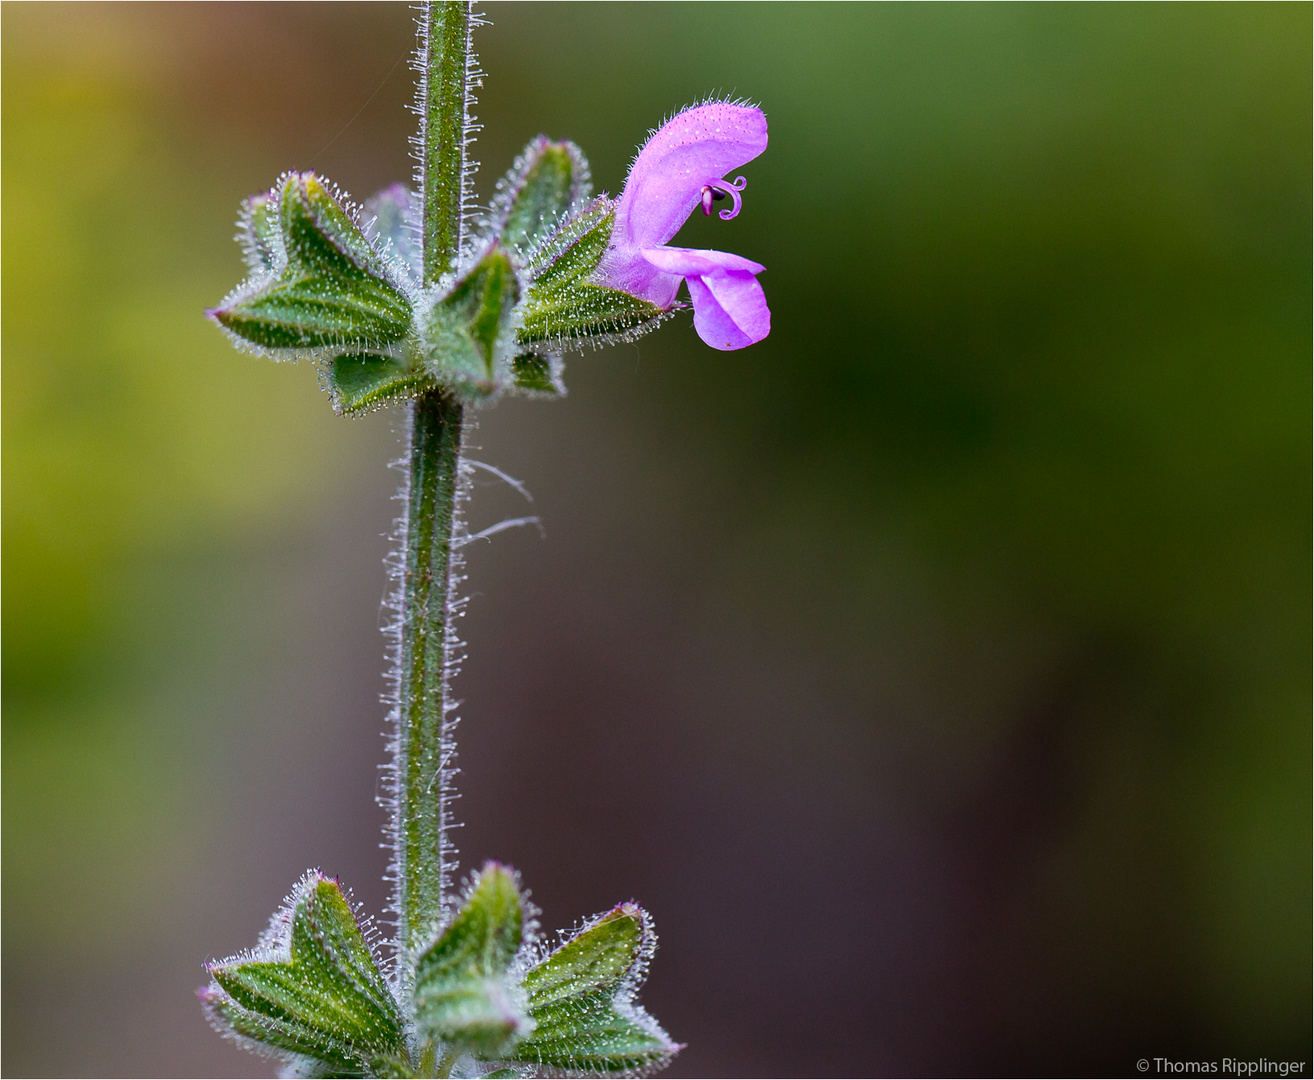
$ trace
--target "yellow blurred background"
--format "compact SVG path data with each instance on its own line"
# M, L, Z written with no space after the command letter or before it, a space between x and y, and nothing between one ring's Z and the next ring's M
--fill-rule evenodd
M480 33L481 195L537 132L580 142L600 188L618 192L635 145L672 110L714 91L760 101L771 123L771 149L752 164L741 217L692 221L678 240L762 261L774 332L761 346L725 355L702 348L686 318L637 344L567 357L565 402L505 402L482 413L471 452L526 482L547 530L504 533L471 552L462 742L462 865L497 856L521 868L550 930L634 895L653 912L662 941L644 1000L686 1049L674 1075L1134 1075L1136 1058L1310 1055L1310 35L1310 6L494 5ZM242 277L232 226L239 201L290 168L316 168L360 198L409 174L412 14L404 5L6 5L0 6L3 109L3 1071L10 1075L268 1075L269 1069L208 1032L192 995L204 960L246 947L307 865L340 875L373 914L385 904L376 765L383 759L381 612L398 417L335 420L310 370L239 355L201 314ZM523 511L507 489L480 482L470 512L476 528Z

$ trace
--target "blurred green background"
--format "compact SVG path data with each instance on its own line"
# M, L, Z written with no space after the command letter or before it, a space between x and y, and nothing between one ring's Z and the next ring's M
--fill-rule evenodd
M462 735L463 865L503 857L523 870L549 930L634 895L653 911L662 940L644 1001L687 1048L671 1075L1131 1074L1137 1057L1309 1057L1311 1032L1310 660L1311 12L1309 5L494 6L480 34L481 194L538 131L582 144L599 187L618 192L636 143L672 109L715 91L759 100L770 119L771 149L752 165L741 217L692 221L679 239L762 261L774 332L761 346L723 355L700 346L687 318L636 344L569 357L564 403L506 402L482 414L473 452L526 482L547 530L503 534L472 552ZM203 960L248 946L301 870L321 864L377 914L384 903L375 766L383 757L381 613L398 417L335 420L309 370L238 355L202 316L242 275L232 228L239 200L290 168L316 168L360 197L409 174L411 12L403 6L8 5L3 18L3 1063L6 1075L268 1075L206 1029L192 995ZM523 512L506 489L477 488L472 525Z

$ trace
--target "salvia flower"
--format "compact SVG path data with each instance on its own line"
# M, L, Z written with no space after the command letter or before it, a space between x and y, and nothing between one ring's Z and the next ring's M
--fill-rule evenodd
M770 313L756 276L766 268L750 260L724 252L667 246L695 209L710 215L717 202L731 201L718 215L726 221L738 215L745 178L727 181L724 175L761 155L768 143L766 117L757 107L727 102L714 102L683 110L653 134L637 155L616 205L610 247L598 270L599 283L644 299L664 310L673 304L682 279L687 282L694 309L694 325L702 340L717 350L737 349L764 339L770 331Z

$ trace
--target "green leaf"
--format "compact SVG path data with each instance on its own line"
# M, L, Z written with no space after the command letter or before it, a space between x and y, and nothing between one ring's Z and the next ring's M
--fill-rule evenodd
M623 904L595 920L529 971L523 980L535 1031L516 1046L507 1059L580 1075L621 1076L644 1074L663 1066L680 1048L633 999L656 943L647 914L633 904Z
M435 381L423 371L415 371L406 360L375 354L350 354L334 358L326 373L325 380L336 410L340 413L347 414L371 410L398 399L413 397L436 386Z
M312 1059L322 1066L318 1074L351 1076L404 1073L407 1056L400 1015L349 904L336 882L312 871L302 881L288 905L277 914L262 945L267 957L238 957L206 966L214 982L199 994L215 1027L264 1052Z
M212 313L212 317L236 336L263 349L314 349L328 347L375 349L404 339L410 330L411 304L402 290L389 279L390 268L315 174L288 174L278 191L278 234L282 251L271 245L266 217L271 213L267 202L252 208L247 246L265 269Z
M553 142L540 135L529 143L506 176L500 181L492 209L502 244L519 255L527 256L555 230L561 218L587 196L591 183L587 161L579 147L569 141Z
M527 352L516 356L512 362L512 368L515 386L518 391L530 396L558 396L565 393L565 388L561 378L561 358L553 353L545 355L532 352Z
M495 244L475 267L429 310L422 323L421 348L429 373L440 383L467 398L485 398L499 388L497 361L507 348L504 340L520 294L520 285L510 258L505 250Z
M523 900L513 871L490 861L478 875L460 912L437 940L418 960L414 993L417 1023L423 1036L457 1045L483 1056L494 1056L532 1027L524 1011L523 995L507 977L507 970L521 945L525 918Z
M517 341L520 346L579 344L582 340L624 339L652 328L670 312L629 294L592 283L592 278L607 248L614 222L614 208L602 195L562 227L533 257L533 278L527 294Z

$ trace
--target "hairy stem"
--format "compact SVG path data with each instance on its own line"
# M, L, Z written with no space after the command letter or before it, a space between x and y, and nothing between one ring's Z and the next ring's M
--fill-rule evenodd
M447 722L451 704L447 686L449 653L455 646L449 599L463 407L452 399L434 393L416 401L413 408L403 558L399 663L399 727L396 744L397 876L401 938L399 951L408 972L440 923L449 860L445 859L449 785L453 748Z
M409 1014L416 959L432 939L442 919L445 889L451 866L446 832L454 750L449 722L452 705L448 684L456 641L452 623L451 584L459 482L462 405L455 399L436 390L416 400L412 410L405 494L406 511L402 529L398 634L396 653L397 732L394 747L394 866L398 925L397 952L403 1004ZM468 107L470 8L466 2L427 4L420 27L420 179L423 214L423 257L426 282L432 283L453 266L462 242L462 211Z
M470 4L461 0L426 3L421 30L424 61L420 86L421 130L420 160L423 214L423 263L425 284L432 284L453 265L460 246L466 171L466 141L470 92Z

